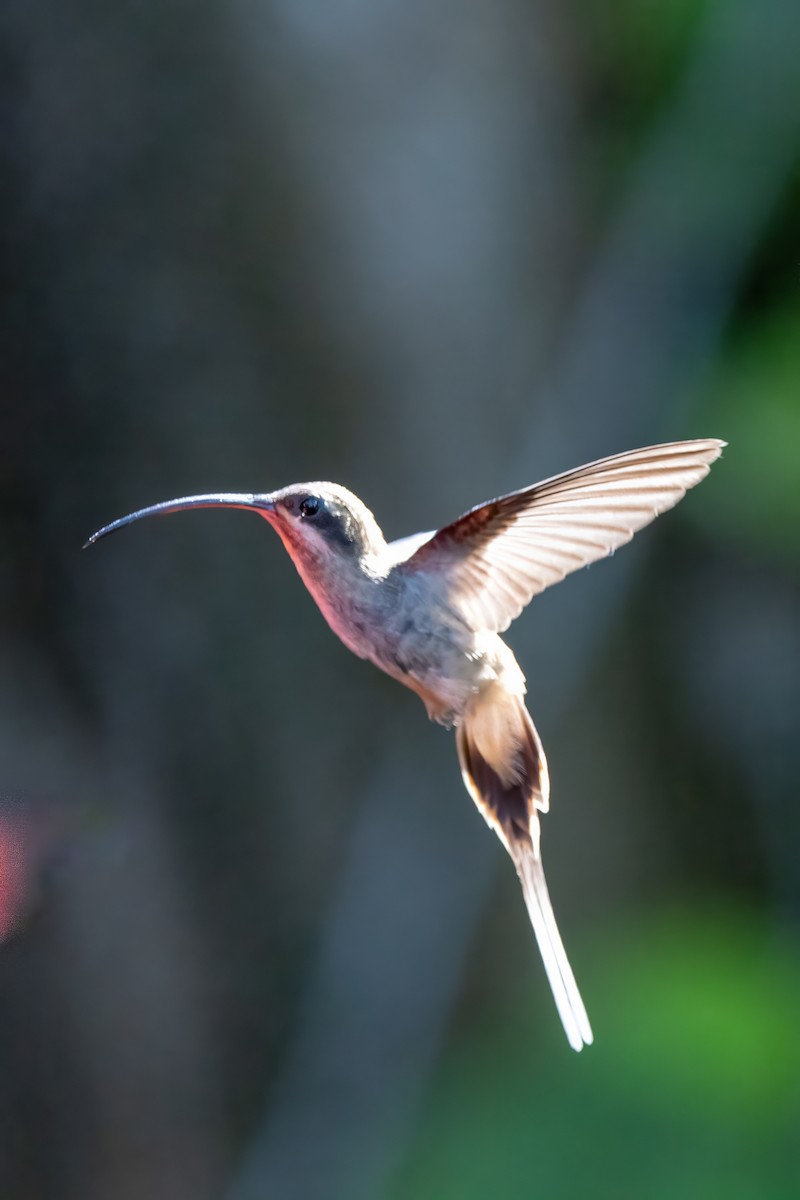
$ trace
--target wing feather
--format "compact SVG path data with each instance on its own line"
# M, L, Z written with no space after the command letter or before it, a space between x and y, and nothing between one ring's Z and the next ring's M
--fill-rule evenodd
M612 553L659 514L673 506L706 475L726 444L714 438L653 446L602 459L478 506L432 535L403 540L414 552L395 556L396 570L439 577L448 600L473 627L502 632L534 596L574 571Z

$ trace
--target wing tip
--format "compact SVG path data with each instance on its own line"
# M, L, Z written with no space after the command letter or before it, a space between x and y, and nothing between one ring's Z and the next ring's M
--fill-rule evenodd
M685 454L695 454L699 456L705 461L714 462L728 445L726 440L711 437L682 440L657 444L645 447L617 456L611 456L615 458L632 457L638 454L645 454L661 452L667 454L672 453L678 456Z
M683 444L689 448L693 448L696 455L694 470L700 472L697 482L699 482L709 474L711 467L721 456L728 444L725 440L714 438L701 439Z
M707 448L705 452L708 456L707 462L712 462L719 458L724 450L729 444L726 440L715 438L699 439L696 444L698 448L702 453L702 448Z

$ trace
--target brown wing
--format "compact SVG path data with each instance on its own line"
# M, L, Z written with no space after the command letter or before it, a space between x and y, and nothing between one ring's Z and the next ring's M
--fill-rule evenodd
M404 572L427 573L441 577L448 599L473 628L503 632L534 596L565 577L569 573L610 554L661 513L676 504L688 490L704 478L726 444L713 438L652 446L603 459L478 506L437 532L396 569Z

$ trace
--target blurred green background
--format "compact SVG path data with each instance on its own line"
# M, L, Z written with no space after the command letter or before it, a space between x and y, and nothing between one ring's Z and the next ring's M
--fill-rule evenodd
M0 1196L5 1200L256 1200L431 1200L586 1196L766 1200L800 1195L800 871L800 8L795 0L432 0L161 0L5 0L0 16L0 935ZM550 763L553 800L542 843L555 908L597 1040L578 1057L564 1041L511 866L463 792L451 737L427 723L417 699L347 653L328 631L268 527L237 512L203 512L136 527L84 554L84 537L118 515L161 499L208 490L267 490L300 479L336 479L364 498L390 538L443 523L478 501L607 453L697 435L731 443L707 481L625 550L540 597L510 632Z

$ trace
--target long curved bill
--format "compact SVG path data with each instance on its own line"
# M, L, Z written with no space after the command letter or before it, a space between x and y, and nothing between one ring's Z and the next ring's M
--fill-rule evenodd
M275 503L269 494L217 493L185 497L163 502L138 510L114 521L91 535L84 545L84 549L111 533L142 518L151 516L168 514L193 508L222 507L249 509L264 515L275 511Z

